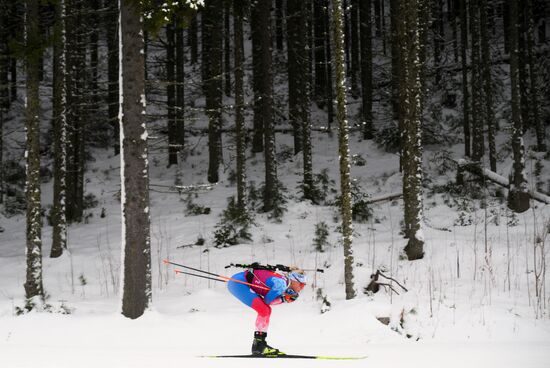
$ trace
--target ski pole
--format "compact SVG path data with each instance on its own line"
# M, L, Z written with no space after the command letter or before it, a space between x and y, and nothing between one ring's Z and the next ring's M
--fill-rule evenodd
M270 290L270 288L265 287L258 285L256 285L239 280L235 279L225 276L216 274L206 271L194 268L166 260L162 260L165 264L169 264L185 268L190 269L194 271L201 272L213 276L217 277L219 279L211 278L206 276L193 274L179 270L175 270L176 274L180 273L189 275L194 276L210 279L217 281L225 282L232 281L246 285L255 287L266 290Z
M220 275L216 275L219 279L215 278L201 275L198 275L179 270L175 270L176 275L177 274L185 274L187 275L199 277L216 281L225 282L231 281L242 284L255 287L266 290L270 290L270 288L258 285L256 285L239 280L232 278Z
M194 268L180 264L172 262L168 260L164 259L163 262L165 264L169 264L192 270L198 272L204 273L212 276L219 277L224 277L210 272L199 269Z

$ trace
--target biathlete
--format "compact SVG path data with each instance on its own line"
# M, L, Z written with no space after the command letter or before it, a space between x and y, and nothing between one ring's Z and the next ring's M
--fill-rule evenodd
M279 350L271 347L266 342L267 333L271 312L271 306L283 303L290 303L295 301L304 287L307 281L303 270L292 268L291 271L284 275L265 269L251 269L238 273L232 276L233 279L251 284L252 286L229 280L227 285L230 292L238 299L245 304L254 309L257 313L253 343L251 351L253 355L275 355L280 354Z

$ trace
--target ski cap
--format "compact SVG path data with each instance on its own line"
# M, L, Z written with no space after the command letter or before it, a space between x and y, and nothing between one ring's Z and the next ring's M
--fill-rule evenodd
M294 271L293 271L288 274L288 278L291 282L293 280L303 284L306 284L307 282L307 278L305 274L300 272Z

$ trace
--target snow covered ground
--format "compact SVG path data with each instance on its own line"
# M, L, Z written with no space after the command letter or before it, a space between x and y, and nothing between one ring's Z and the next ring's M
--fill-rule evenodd
M546 226L550 218L550 206L537 203L536 208L518 216L507 213L505 205L492 200L486 212L475 201L449 207L450 197L425 191L425 259L413 262L399 259L405 241L399 233L402 210L401 200L373 205L374 217L368 224L355 224L355 281L359 296L346 302L343 283L343 255L338 243L336 208L297 201L295 195L302 167L298 157L280 163L279 173L289 191L288 210L281 223L273 223L261 214L252 230L253 243L218 249L213 247L213 230L230 195L235 195L235 187L229 185L224 171L221 183L192 197L192 202L212 208L212 215L188 216L184 214L186 195L167 193L155 186L151 198L151 225L154 297L152 310L137 320L128 320L119 314L120 203L116 200L119 158L99 149L88 171L86 192L95 194L99 202L87 224L72 225L69 234L70 253L59 259L48 259L52 227L43 227L44 285L54 311L70 310L70 314L54 313L32 313L15 317L16 307L23 307L25 271L25 221L23 217L1 218L5 231L0 234L0 367L250 367L254 366L293 367L327 366L334 367L548 367L550 363L550 329L548 293L537 298L535 276L541 269L541 247L535 257L535 234L547 238L542 252L548 257L549 243ZM367 356L366 360L346 361L213 359L199 356L249 353L255 313L230 296L223 283L174 274L173 269L162 264L163 258L228 276L240 270L225 265L255 261L298 265L304 268L325 268L325 274L309 274L311 282L295 304L274 306L268 343L290 354ZM352 153L366 158L366 166L352 166L352 173L371 196L400 191L401 182L397 157L352 137ZM336 139L317 133L314 138L314 167L317 173L325 168L338 183ZM403 283L409 291L395 296L383 290L371 297L362 293L371 273L379 269ZM204 184L207 154L198 152L187 160L183 168L183 185ZM151 154L151 184L173 186L175 170L165 170L164 155ZM314 225L322 220L329 224L331 246L324 252L313 251ZM425 153L425 166L433 184L453 179L454 171L439 173L434 151ZM249 158L248 178L259 185L263 176L261 155ZM321 314L321 301L316 297L318 287L331 303L330 311ZM51 183L43 184L43 204L51 203ZM501 163L499 173L506 175L510 162ZM390 317L389 327L379 322L376 317ZM200 236L207 240L204 246L192 246ZM278 143L290 145L289 137L279 136ZM226 166L231 168L233 155L226 154Z

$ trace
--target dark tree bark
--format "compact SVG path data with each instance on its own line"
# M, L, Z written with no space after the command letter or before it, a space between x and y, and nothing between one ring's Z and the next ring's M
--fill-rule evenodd
M205 91L206 95L206 106L209 119L209 157L208 180L211 184L219 181L219 167L221 163L222 152L221 149L221 133L222 117L221 113L222 101L222 24L221 20L223 15L223 0L210 0L205 3L205 7L203 11L204 33L203 41L208 38L207 48L202 51L208 53L203 56L203 63L207 57L209 62L205 65L206 69Z
M361 72L362 106L362 131L364 139L372 139L374 135L372 108L373 91L372 90L372 61L373 57L372 48L372 27L371 0L362 0L360 3L360 24L361 56Z
M237 204L239 209L243 214L246 209L246 137L244 128L244 84L243 80L244 76L244 58L243 35L243 30L244 6L242 0L233 0L233 15L234 37L234 64L235 92L235 104L236 146L237 153L236 164L237 188Z
M279 52L283 50L284 33L283 19L285 18L284 11L283 0L275 0L275 28L276 48Z
M441 59L444 52L445 38L444 28L443 9L443 0L431 0L432 4L432 29L434 44L434 60L435 82L436 87L440 87L441 77Z
M67 173L66 160L66 134L67 130L66 115L66 103L67 99L66 92L65 76L66 72L66 53L65 0L60 0L55 7L54 48L53 125L54 140L53 145L54 169L53 199L52 218L52 245L50 253L51 258L59 257L67 247L66 191L66 177Z
M264 132L264 141L265 147L264 151L265 167L265 186L263 202L263 208L265 212L269 212L277 208L280 199L279 186L275 153L275 135L273 123L273 92L271 42L271 24L270 20L271 0L260 0L256 3L258 20L260 25L257 30L260 47L259 61L261 70L260 99L260 109L262 117Z
M538 70L536 57L533 53L534 43L533 36L535 31L533 7L533 0L526 0L527 6L526 12L528 17L527 40L528 60L529 68L530 98L532 106L532 114L533 124L535 128L537 143L535 149L539 152L546 152L547 149L545 128L544 123L540 116L538 74Z
M39 66L42 49L42 42L39 24L39 0L26 0L26 18L25 23L26 33L26 99L27 103L25 124L26 132L26 184L25 188L26 200L26 281L24 285L26 299L32 304L43 302L44 296L42 277L42 232L41 209L40 166L40 144L39 140L40 132Z
M351 92L354 97L358 95L359 88L358 85L358 76L360 72L361 68L359 61L360 48L359 41L359 4L360 0L351 0L351 6L349 22L350 22L350 43L351 67L349 71L351 82Z
M172 165L177 165L178 161L177 155L178 151L176 140L176 116L175 112L176 108L176 91L175 68L175 64L176 60L175 55L175 20L173 20L166 25L166 84L167 106L168 139L168 168Z
M350 160L347 114L346 108L345 69L344 53L342 4L341 0L332 0L333 42L334 58L333 63L336 87L337 111L336 115L339 127L339 156L341 200L342 232L344 256L344 277L345 283L346 299L353 299L356 295L353 272L354 260L352 245L353 237L352 218L351 195Z
M67 16L67 29L72 30L67 35L67 70L66 79L67 101L67 199L66 213L68 222L81 222L83 217L84 191L84 167L85 121L88 117L84 109L85 105L85 69L86 61L84 36L86 32L83 16L83 3L79 0L66 0Z
M90 108L93 114L99 110L99 86L98 82L99 74L99 54L98 50L99 42L99 20L100 0L91 0L88 11L92 14L89 18L89 43L90 65L90 75L89 90L91 94L91 104Z
M190 23L190 26L188 30L188 44L190 48L190 52L191 56L190 61L192 65L196 65L198 58L198 12L192 16Z
M327 74L326 39L327 40L325 23L326 11L324 1L317 0L313 0L314 24L314 49L315 67L314 72L315 86L314 91L315 101L320 108L324 108L326 100L326 91L328 87L327 82Z
M467 12L467 0L457 0L460 1L461 37L461 52L462 74L463 109L463 129L464 133L465 155L467 157L471 157L471 145L470 124L469 115L470 111L469 102L468 79L468 68L467 51L468 47Z
M231 62L230 33L230 20L231 4L231 0L224 0L224 91L226 96L231 97Z
M7 2L3 0L0 4L0 109L9 109L10 105L9 76L10 59L9 40L9 20L10 10Z
M260 0L251 0L251 18L250 22L252 41L253 75L253 80L252 80L254 96L253 113L253 128L252 151L254 153L264 152L264 127L263 116L261 108L261 95L262 73L263 71L261 66L262 48L260 36L262 24L259 22L260 16Z
M330 16L328 10L325 13L325 24L324 31L326 36L325 37L326 52L325 57L326 65L326 80L325 85L329 88L326 88L326 100L328 120L327 131L331 132L333 120L334 120L334 95L332 85L332 56L330 34L329 30L330 28ZM327 5L328 9L328 0L325 0ZM310 66L311 64L311 54L310 56ZM308 15L308 20L310 17Z
M518 55L519 81L520 104L522 127L524 133L530 128L534 128L531 124L530 113L532 108L528 89L529 79L527 70L528 66L527 47L526 48L527 40L526 31L527 25L525 8L523 1L521 6L518 5L518 14L517 14L519 26L518 27Z
M524 170L524 164L525 154L522 137L523 133L523 129L521 119L521 113L519 83L518 34L520 26L518 18L518 0L510 0L510 68L511 90L512 124L512 141L513 163L513 170L510 182L510 188L508 196L508 207L512 210L520 213L530 209L530 197L528 191Z
M400 18L401 22L399 26L400 54L402 58L403 74L403 79L400 85L400 103L403 109L402 124L404 129L402 133L403 147L403 187L404 209L405 235L409 240L404 250L409 260L421 259L424 255L423 247L424 243L421 224L423 203L422 196L422 162L421 123L422 114L421 105L421 98L422 90L420 74L421 68L419 63L421 46L419 5L422 0L405 0L400 3Z
M108 76L107 98L108 112L108 118L113 130L113 138L114 154L118 155L120 151L119 123L118 119L119 107L119 58L118 25L118 9L116 1L108 1L106 4L106 29L108 56L107 54Z
M483 112L484 122L487 127L487 137L489 149L490 170L496 172L497 167L495 136L495 119L493 105L493 94L491 68L491 56L489 44L489 39L490 35L488 27L488 0L481 0L480 5L480 20L481 50L483 82L483 94L484 108Z
M294 131L295 153L302 151L303 155L303 193L305 199L314 200L314 194L311 149L311 130L309 109L310 101L309 99L310 91L309 79L307 73L309 63L307 49L307 34L300 31L308 21L309 10L305 2L298 0L287 0L287 26L288 36L287 40L288 56L289 98L289 115L294 127Z
M144 45L143 26L138 10L131 4L131 0L120 0L121 68L122 108L121 131L123 136L121 158L121 188L123 263L122 298L122 314L126 317L134 319L141 316L151 303L151 262L150 239L149 198L148 191L147 132L145 125L145 80L143 71L145 64L143 52Z
M470 18L471 52L471 85L472 107L472 117L471 121L472 129L472 160L478 162L482 161L484 154L483 116L482 92L483 88L481 70L480 45L480 30L479 5L478 1L473 1L469 2Z
M185 129L184 112L185 106L184 85L185 73L184 66L185 62L184 51L184 31L181 24L177 24L175 30L176 62L175 60L176 68L175 80L176 86L175 117L175 144L178 158L178 162L182 160L182 156L185 140Z
M300 116L301 109L300 102L300 87L308 77L307 72L304 75L301 67L304 57L305 45L301 44L305 39L301 30L305 24L301 14L299 1L293 0L287 0L287 40L288 62L287 71L288 69L288 90L289 112L289 119L293 128L294 142L294 155L302 151L302 126Z

